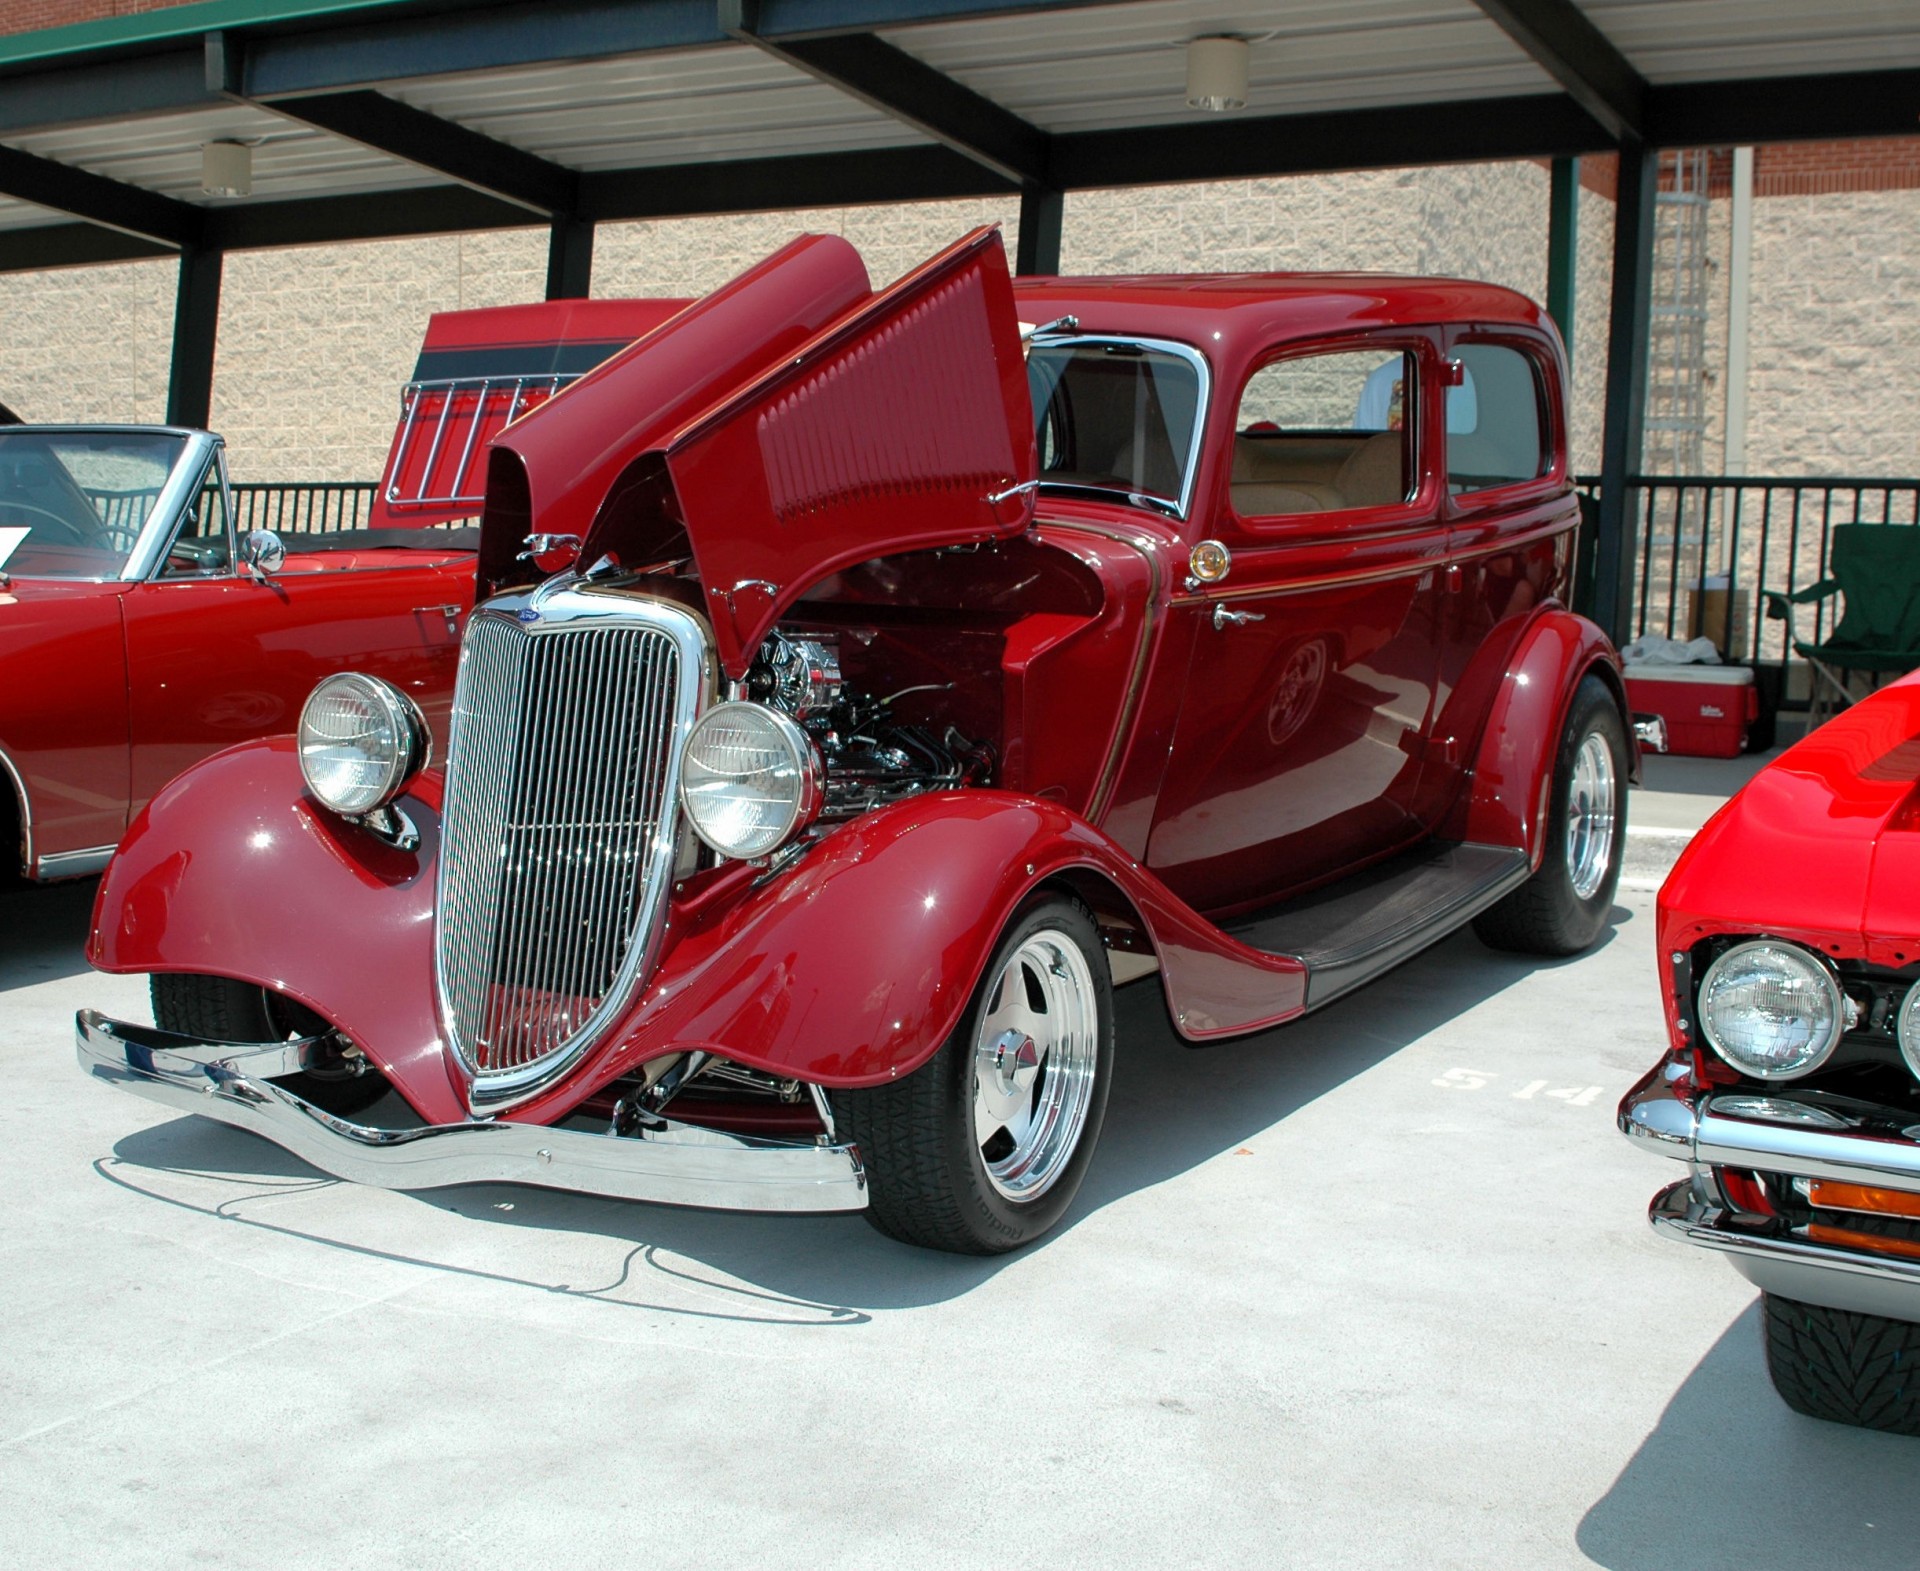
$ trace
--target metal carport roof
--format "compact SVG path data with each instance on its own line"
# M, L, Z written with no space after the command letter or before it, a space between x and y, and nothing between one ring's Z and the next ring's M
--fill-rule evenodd
M234 249L549 224L549 295L585 294L597 221L1020 193L1019 267L1056 270L1064 193L1073 189L1602 152L1619 153L1596 614L1612 627L1624 613L1633 543L1626 480L1637 472L1658 148L1912 134L1920 130L1920 6L1906 0L979 0L205 0L0 38L0 271L178 254L181 267L169 419L203 424L210 394L222 253ZM1224 33L1250 41L1248 109L1222 116L1185 103L1185 44ZM200 191L200 145L221 139L255 144L252 195L214 200ZM1555 179L1557 227L1572 185Z

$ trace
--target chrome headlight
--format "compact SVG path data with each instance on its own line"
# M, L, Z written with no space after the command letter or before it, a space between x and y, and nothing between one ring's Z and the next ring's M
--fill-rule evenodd
M1897 1035L1903 1058L1914 1075L1920 1078L1920 983L1916 983L1908 992L1900 1008L1897 1020Z
M1772 1080L1796 1078L1814 1070L1829 1057L1847 1026L1848 1004L1832 971L1816 956L1794 944L1762 939L1730 947L1707 970L1699 991L1698 1016L1706 1039L1723 1059L1746 1075Z
M315 687L303 708L297 732L300 768L309 789L322 804L344 816L365 815L392 802L426 759L428 734L424 719L412 701L396 687L380 679L355 672L328 677Z
M693 727L684 746L680 787L681 802L695 831L708 845L725 857L747 859L767 854L786 843L817 816L823 796L823 771L819 756L804 731L790 717L754 702L727 702L708 710Z

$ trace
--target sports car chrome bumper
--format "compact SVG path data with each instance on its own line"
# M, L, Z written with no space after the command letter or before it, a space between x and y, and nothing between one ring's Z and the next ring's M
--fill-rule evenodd
M1801 1093L1785 1085L1766 1098L1699 1087L1682 1055L1670 1055L1622 1100L1617 1118L1621 1131L1642 1148L1690 1164L1693 1175L1663 1189L1649 1205L1649 1222L1659 1234L1725 1253L1736 1268L1764 1292L1854 1312L1920 1322L1920 1259L1813 1239L1798 1231L1739 1217L1726 1203L1712 1170L1722 1168L1860 1185L1874 1189L1920 1192L1920 1146L1900 1114ZM1798 1122L1810 1113L1828 1117L1837 1128Z
M304 1044L246 1045L211 1043L82 1011L76 1017L77 1056L89 1075L167 1106L219 1120L273 1141L323 1171L352 1182L402 1191L471 1183L508 1182L673 1205L768 1212L837 1212L863 1209L867 1203L865 1176L856 1146L844 1144L780 1141L731 1134L663 1119L633 1136L493 1121L399 1129L373 1128L336 1118L269 1079L301 1069Z

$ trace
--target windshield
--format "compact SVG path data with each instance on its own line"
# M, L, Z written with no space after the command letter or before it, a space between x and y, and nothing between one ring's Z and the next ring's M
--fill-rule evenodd
M0 571L30 577L108 579L119 575L186 443L186 437L167 433L131 431L62 432L18 428L0 430Z
M1029 384L1035 413L1041 485L1090 488L1153 498L1183 512L1202 394L1200 365L1184 354L1131 341L1072 339L1033 344L1028 357Z

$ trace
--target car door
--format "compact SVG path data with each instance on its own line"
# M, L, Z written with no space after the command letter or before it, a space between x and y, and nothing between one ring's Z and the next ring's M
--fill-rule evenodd
M1449 532L1449 581L1438 676L1439 745L1430 751L1435 768L1421 788L1427 809L1441 812L1461 785L1518 639L1530 616L1545 600L1569 595L1578 507L1566 483L1564 417L1554 352L1546 338L1511 330L1449 329L1445 345L1446 411L1443 434Z
M135 811L168 781L198 760L237 741L294 731L304 701L321 676L347 669L364 671L392 682L420 702L442 744L457 658L461 579L471 580L470 564L379 568L363 566L365 553L300 553L296 535L283 568L265 580L235 566L235 543L220 473L213 468L154 577L134 587L124 599L131 716L131 787Z
M1429 412L1439 350L1429 334L1403 333L1352 337L1276 353L1256 368L1239 394L1230 471L1211 531L1231 555L1226 572L1175 597L1176 613L1197 622L1186 694L1149 845L1148 863L1183 899L1212 912L1251 906L1391 851L1420 832L1416 804L1434 706L1447 541Z

